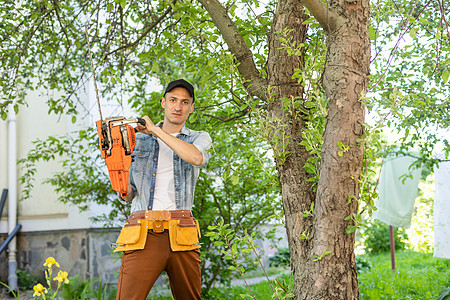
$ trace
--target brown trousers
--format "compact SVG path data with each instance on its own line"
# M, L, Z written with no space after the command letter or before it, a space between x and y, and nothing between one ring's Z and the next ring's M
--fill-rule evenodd
M155 233L149 230L145 248L141 250L126 251L123 254L118 283L117 300L145 300L153 285L164 269L168 273L171 290L175 299L183 300L194 299L200 299L201 287L200 260L200 250L182 251L175 252L170 249L168 229L161 233Z

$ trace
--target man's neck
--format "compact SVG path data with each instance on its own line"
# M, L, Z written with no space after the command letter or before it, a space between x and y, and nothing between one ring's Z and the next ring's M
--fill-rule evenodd
M175 133L176 133L180 132L184 125L184 123L180 125L174 124L171 123L165 120L164 121L162 126L162 130L170 134Z

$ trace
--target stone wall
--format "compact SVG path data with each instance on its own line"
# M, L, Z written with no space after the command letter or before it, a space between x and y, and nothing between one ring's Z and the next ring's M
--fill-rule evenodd
M50 232L27 232L18 234L18 254L17 258L18 268L37 276L42 280L44 279L44 263L47 257L51 256L55 258L60 265L62 270L69 272L69 277L78 274L81 279L98 278L102 279L102 283L117 283L115 276L119 272L120 262L118 253L112 255L112 247L110 246L116 239L119 233L119 229L112 230L96 229L88 229L86 230L70 230ZM7 283L8 273L8 258L5 250L0 256L0 281ZM6 239L6 235L0 235L0 244Z

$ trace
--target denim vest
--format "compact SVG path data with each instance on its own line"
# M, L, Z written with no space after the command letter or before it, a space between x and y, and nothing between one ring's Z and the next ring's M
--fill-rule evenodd
M154 191L158 164L159 144L155 136L141 133L136 133L136 145L132 155L134 160L131 165L130 170L130 180L135 196L132 203L131 212L143 210L153 210L153 205ZM174 152L173 157L175 200L176 210L191 210L192 208L196 181L197 181L200 167L206 167L210 154L206 151L211 147L212 143L209 133L202 131L194 131L187 128L183 127L177 137L178 138L197 147L204 157L201 166L194 166L184 161Z

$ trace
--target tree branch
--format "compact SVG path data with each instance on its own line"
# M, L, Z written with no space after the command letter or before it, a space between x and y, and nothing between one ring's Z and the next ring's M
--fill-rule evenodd
M59 23L64 34L67 40L69 45L71 44L70 41L68 34L66 31L61 19L59 12L60 7L59 9L58 2L55 0L53 0L53 2L57 18L58 22Z
M104 61L110 55L115 53L123 49L129 48L134 46L138 44L143 38L161 22L172 10L172 6L170 6L163 14L145 29L145 30L134 42L125 44L114 50L108 53L104 56Z
M330 33L340 26L344 20L336 14L330 11L324 3L320 0L300 0L310 12L316 19L324 30Z
M228 46L229 50L236 58L239 72L244 79L243 84L249 94L256 97L266 100L267 99L266 90L268 84L266 79L264 79L257 69L253 59L253 54L247 45L225 9L217 0L198 0L208 12Z
M202 114L205 116L217 119L223 122L227 122L235 120L245 116L246 115L247 115L250 110L250 108L248 107L246 107L236 115L232 117L226 118L222 118L224 117L217 116L210 114Z
M442 0L442 4L441 1L438 1L440 10L441 12L441 18L444 22L446 26L447 32L447 37L450 39L449 25L445 17L445 11L444 4L444 0Z

